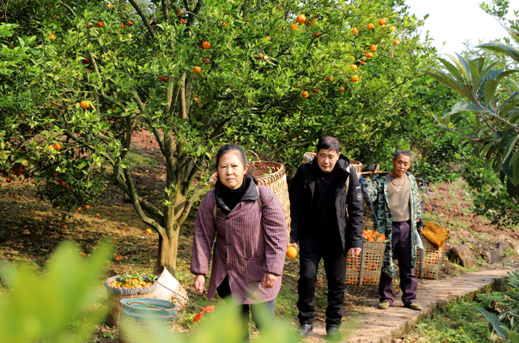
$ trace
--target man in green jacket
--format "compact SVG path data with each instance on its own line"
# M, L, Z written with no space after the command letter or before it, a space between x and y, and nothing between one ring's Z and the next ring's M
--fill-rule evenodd
M411 165L412 160L411 153L406 150L400 150L395 153L393 160L393 170L388 174L378 174L371 179L364 180L369 196L371 200L382 232L389 240L385 250L379 287L380 303L378 309L387 309L393 304L394 298L392 281L395 274L395 269L393 259L398 259L400 272L400 286L403 292L402 299L404 306L416 310L423 309L416 301L418 281L414 271L417 257L417 248L424 249L418 231L421 215L421 206L418 186L415 177L407 172ZM373 169L378 172L378 165Z

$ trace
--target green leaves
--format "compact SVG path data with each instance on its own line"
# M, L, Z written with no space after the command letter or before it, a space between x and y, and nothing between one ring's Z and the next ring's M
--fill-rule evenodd
M517 62L519 62L519 51L518 49L500 42L489 42L491 43L487 43L479 45L475 48L479 48L489 50L495 52L500 52L504 53L513 59Z
M71 242L61 244L54 253L44 272L32 271L21 266L15 267L4 265L1 272L10 288L10 296L0 299L0 340L7 342L49 341L56 342L83 342L89 338L95 325L103 319L105 314L101 309L99 300L101 288L100 281L104 274L104 269L110 256L111 248L106 244L99 246L93 254L87 258L81 257L81 252ZM71 330L71 323L78 320L82 323L78 328ZM98 287L92 282L98 280Z

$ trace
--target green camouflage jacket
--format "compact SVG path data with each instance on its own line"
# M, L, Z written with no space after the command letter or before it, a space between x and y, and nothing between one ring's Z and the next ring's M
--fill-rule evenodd
M383 174L379 174L369 179L365 179L364 181L379 223L381 232L386 236L389 241L386 245L383 262L382 271L393 276L395 271L392 253L392 219L389 207L388 186L387 176ZM416 225L417 220L421 217L421 206L419 190L415 177L407 172L410 188L411 229L412 245L412 268L416 268L417 248L423 249L423 245L419 236ZM367 200L366 194L364 194L365 199ZM376 221L374 225L376 230Z

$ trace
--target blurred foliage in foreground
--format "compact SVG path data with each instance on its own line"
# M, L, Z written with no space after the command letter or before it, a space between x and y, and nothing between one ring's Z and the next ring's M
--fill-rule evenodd
M56 343L61 342L85 342L91 335L95 325L103 320L106 314L103 309L102 284L100 280L104 274L111 251L109 244L103 244L95 250L93 254L87 258L82 257L80 251L72 242L60 244L43 271L30 269L26 266L11 266L6 263L2 266L1 273L2 280L8 287L8 296L0 299L0 342L30 342L43 341Z
M1 281L7 287L8 295L0 298L0 342L34 342L71 343L88 341L92 335L96 325L102 323L106 318L105 298L102 283L112 250L110 244L100 244L89 257L82 257L79 248L70 242L65 242L58 247L43 270L25 265L11 265L6 261L0 270ZM194 334L189 337L172 334L168 328L156 323L151 323L149 332L145 333L146 339L135 339L132 343L174 342L237 343L242 341L243 333L240 329L239 306L218 306L214 314L204 316L201 324ZM298 341L289 325L272 323L266 313L260 313L260 322L265 329L261 333L261 338L255 341L273 343L278 342L289 343ZM134 337L142 337L141 334Z

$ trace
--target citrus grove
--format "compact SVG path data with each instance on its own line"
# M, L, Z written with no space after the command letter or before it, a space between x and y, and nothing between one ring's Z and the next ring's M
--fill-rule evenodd
M39 195L64 210L82 208L100 193L108 182L118 187L143 222L160 237L157 264L166 266L175 274L179 230L189 214L192 206L206 191L216 149L224 142L235 142L261 154L265 159L282 160L289 169L299 163L301 154L311 147L316 138L324 133L339 136L351 155L374 159L390 150L390 144L400 141L403 131L411 138L421 134L419 117L428 110L425 102L430 100L430 81L417 76L416 70L432 64L434 53L426 43L420 43L415 31L423 24L407 13L407 7L397 1L345 1L321 2L219 0L197 1L86 1L14 0L2 4L0 23L0 167L3 187L26 178L35 179ZM161 203L152 202L136 188L128 158L133 133L148 130L158 144L167 168Z

